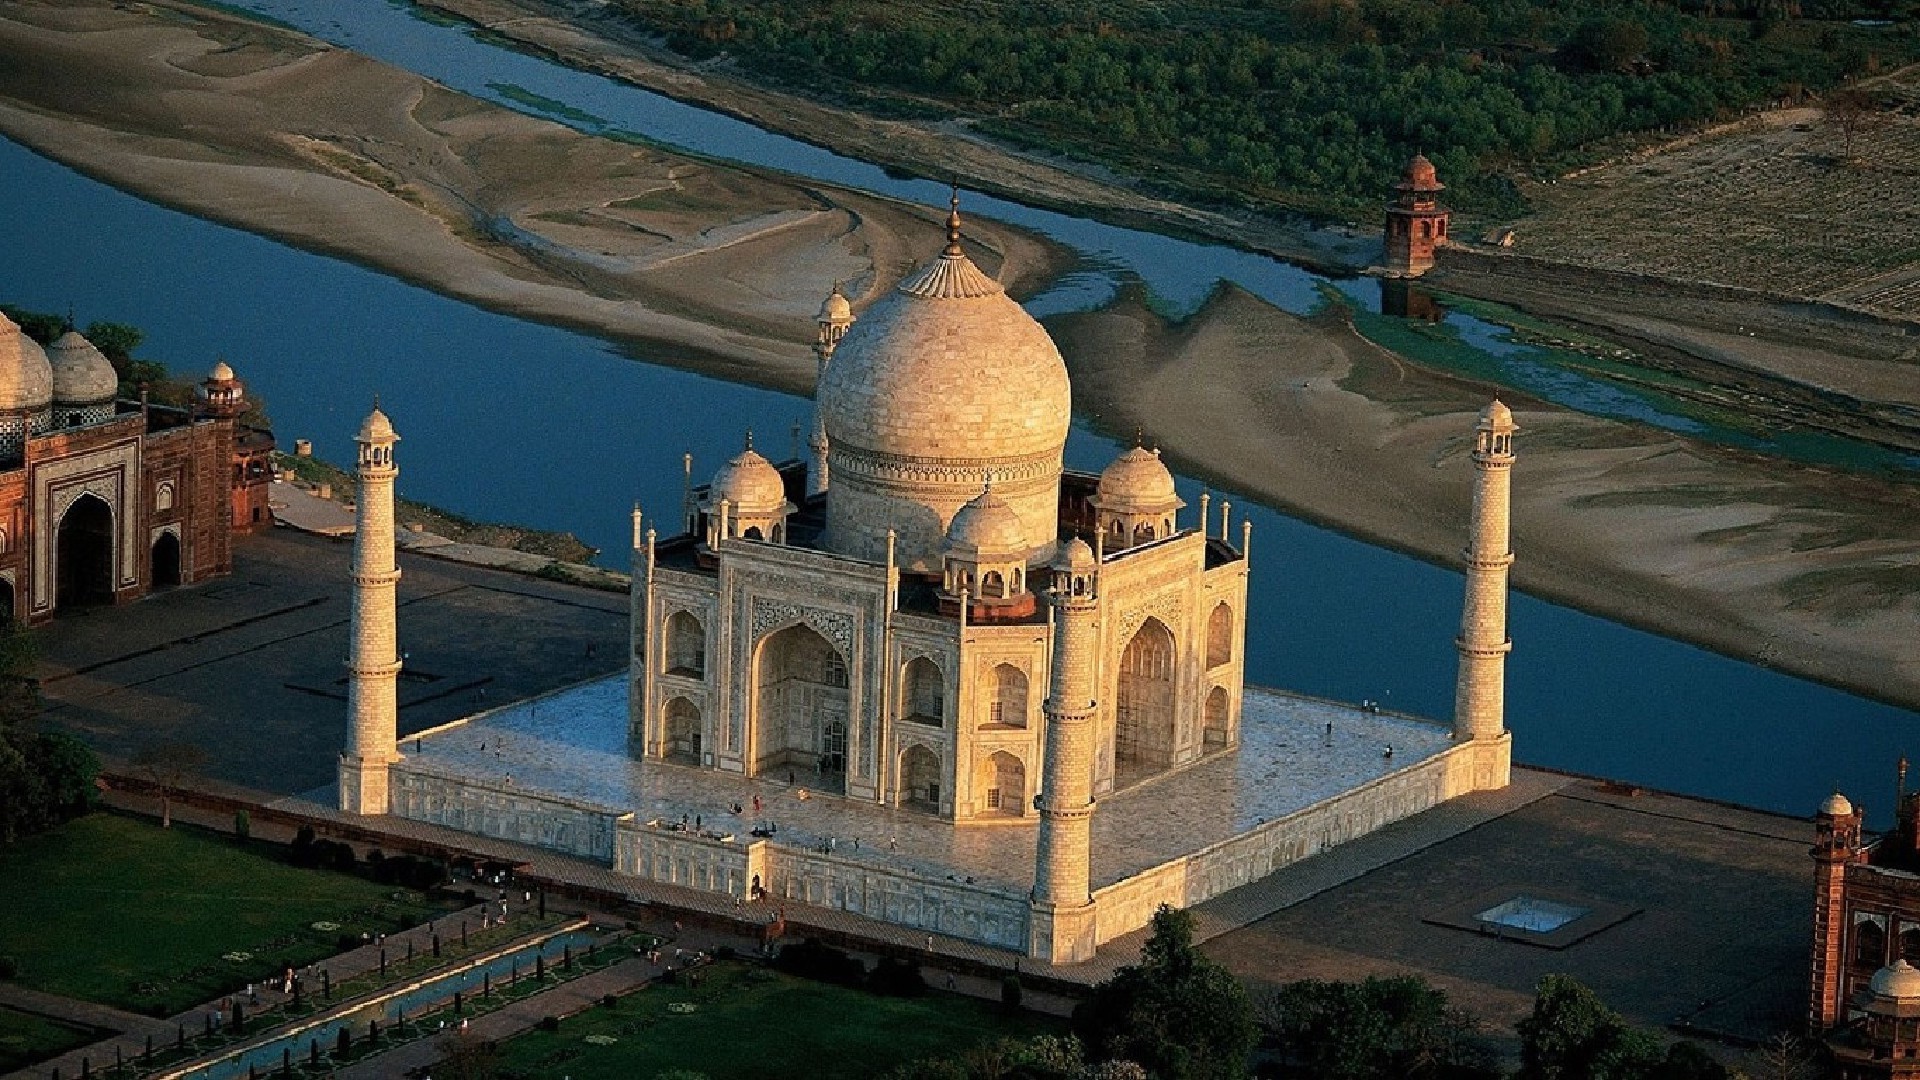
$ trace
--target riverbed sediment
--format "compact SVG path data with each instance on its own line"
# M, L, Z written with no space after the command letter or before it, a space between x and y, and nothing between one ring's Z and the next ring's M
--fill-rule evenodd
M111 183L172 206L349 258L491 308L593 331L680 367L793 391L811 386L810 319L826 284L839 277L864 304L925 254L940 211L613 140L597 139L477 101L313 39L178 3L120 9L101 1L52 6L12 0L0 4L0 52L36 61L0 67L0 131ZM1905 645L1920 607L1920 524L1912 486L1707 447L1679 436L1516 399L1521 426L1516 580L1522 587L1604 615L1909 706L1920 705L1920 662ZM1076 408L1118 435L1142 429L1191 474L1403 550L1451 562L1465 530L1467 432L1490 387L1435 373L1365 341L1334 312L1303 319L1229 288L1190 317L1171 323L1135 295L1099 311L1049 320L1075 376ZM980 260L1018 290L1036 288L1067 265L1062 249L1022 231L974 220L967 231Z

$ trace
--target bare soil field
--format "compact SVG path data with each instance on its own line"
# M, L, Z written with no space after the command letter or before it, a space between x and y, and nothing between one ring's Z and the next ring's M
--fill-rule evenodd
M857 303L892 286L941 236L942 208L909 206L874 196L717 165L643 146L596 138L455 93L427 80L301 35L179 2L121 5L95 0L56 4L17 0L0 5L0 54L22 59L0 65L0 132L81 170L162 203L362 262L476 303L648 346L709 373L795 390L810 388L812 315L836 279ZM1019 231L980 221L968 228L975 257L1017 292L1055 276L1063 253Z
M1912 190L1920 180L1920 69L1911 68L1874 82L1875 88L1904 102L1850 141L1814 107L1773 111L1702 137L1658 147L1619 162L1524 191L1538 210L1516 224L1516 251L1594 268L1743 287L1780 295L1827 300L1920 319L1920 216L1912 212Z

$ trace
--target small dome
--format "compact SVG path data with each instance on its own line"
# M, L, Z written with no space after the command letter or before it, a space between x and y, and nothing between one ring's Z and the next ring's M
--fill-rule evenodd
M709 490L709 502L715 505L724 500L732 505L734 513L768 513L780 511L786 503L785 485L779 473L768 460L752 449L750 439L745 449L733 458L715 474Z
M57 338L48 351L52 376L52 396L55 401L72 404L91 404L114 399L118 389L119 379L111 363L98 348L77 332L70 330Z
M1404 179L1396 186L1399 190L1408 191L1430 192L1442 190L1446 187L1438 181L1436 169L1428 158L1422 153L1417 153L1409 162L1406 168Z
M1024 555L1028 546L1021 520L1011 506L994 495L989 487L961 508L955 515L948 530L947 543L949 550L970 553Z
M1851 816L1854 812L1853 804L1842 794L1836 791L1826 799L1821 808L1821 813L1833 817Z
M1138 513L1161 513L1185 505L1176 494L1173 476L1161 460L1158 452L1137 445L1116 458L1102 473L1098 482L1096 505L1101 510Z
M1083 538L1074 537L1061 547L1051 565L1053 569L1074 572L1090 572L1097 565L1094 552Z
M377 440L399 440L394 427L385 413L376 406L363 422L355 437L358 442L369 442Z
M1876 972L1868 985L1872 993L1881 997L1902 1001L1920 1000L1920 969L1913 968L1903 957Z
M235 380L236 376L233 370L224 360L217 362L209 374L208 380L215 382L227 382Z
M854 317L850 303L836 283L832 291L826 299L818 315L818 322L844 324L852 322Z
M4 315L0 313L0 411L36 410L46 407L52 400L53 376L48 358L42 347Z
M1512 411L1503 403L1496 398L1481 413L1477 427L1481 429L1510 433L1518 430L1514 422Z

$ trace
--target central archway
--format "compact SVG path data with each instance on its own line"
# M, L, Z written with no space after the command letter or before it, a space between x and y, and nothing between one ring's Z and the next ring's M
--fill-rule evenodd
M846 659L820 634L802 623L769 635L757 648L752 725L755 775L793 775L795 783L835 793L845 792L849 699Z
M114 523L112 510L105 501L91 494L84 494L74 501L63 516L57 529L55 561L56 579L56 608L112 603L114 593Z
M1148 618L1132 638L1122 654L1117 690L1114 757L1116 788L1139 782L1171 767L1174 747L1175 717L1175 643L1171 632L1157 619Z

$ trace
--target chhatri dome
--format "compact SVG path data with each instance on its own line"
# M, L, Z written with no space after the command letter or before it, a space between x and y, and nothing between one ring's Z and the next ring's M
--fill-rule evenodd
M113 400L118 388L118 377L110 362L98 348L77 332L70 329L54 341L48 352L51 369L54 400L64 404L90 404Z
M709 499L716 507L721 500L727 502L735 515L777 512L787 501L784 483L771 462L753 449L750 434L744 449L716 472L710 487Z
M1877 971L1870 980L1869 989L1874 996L1896 1002L1912 1002L1920 999L1920 971L1901 958Z
M0 411L29 411L43 409L50 404L53 394L53 376L49 359L41 346L4 315L0 313Z
M989 487L954 515L947 536L948 547L953 550L974 553L1025 553L1021 550L1026 544L1026 533L1020 518L1006 502L997 497Z
M824 542L829 551L871 561L884 560L889 528L897 534L896 558L907 568L937 569L946 531L955 514L988 484L1020 520L1020 546L1028 558L1047 558L1056 543L1062 452L1070 421L1071 397L1066 366L1048 333L990 277L977 268L962 250L956 195L943 253L866 311L839 342L818 386L818 403L828 438L831 485Z

